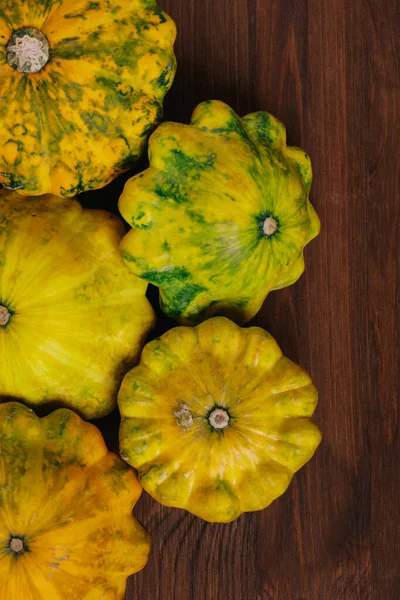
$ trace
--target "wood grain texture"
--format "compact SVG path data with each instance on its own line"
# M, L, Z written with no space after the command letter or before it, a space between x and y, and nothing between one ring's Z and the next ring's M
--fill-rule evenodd
M400 586L399 351L399 141L399 6L396 0L162 0L161 5L176 21L179 33L177 42L178 76L166 103L166 119L187 121L197 102L214 97L229 102L240 115L256 110L269 110L286 124L289 142L303 147L312 157L314 174L311 200L322 220L322 233L306 249L306 273L294 287L270 294L255 322L275 335L285 353L310 371L321 396L316 418L325 439L313 460L296 475L288 492L263 512L245 515L231 525L209 525L181 511L161 507L144 494L135 512L154 537L148 568L130 579L125 600L338 600L398 599ZM104 192L97 192L87 197L90 204L101 205ZM158 333L167 328L169 322L161 320Z

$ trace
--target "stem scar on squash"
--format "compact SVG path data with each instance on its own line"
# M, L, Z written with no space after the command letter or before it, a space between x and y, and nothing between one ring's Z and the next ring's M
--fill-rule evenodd
M174 410L173 413L176 418L176 423L182 428L180 429L186 430L190 428L193 424L193 419L192 415L190 411L190 407L186 405L181 403L179 409Z

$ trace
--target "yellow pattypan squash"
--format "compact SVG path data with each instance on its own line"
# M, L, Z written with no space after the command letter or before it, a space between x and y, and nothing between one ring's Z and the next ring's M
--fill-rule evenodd
M269 291L287 286L296 281L304 270L303 248L319 231L319 220L308 199L312 176L310 160L303 150L286 146L285 128L282 123L266 112L257 112L241 118L227 105L218 101L208 101L199 105L194 112L190 125L163 123L151 136L149 146L150 169L128 180L119 203L121 214L133 228L122 241L123 256L134 273L160 288L161 306L166 313L184 323L198 322L209 316L221 314L241 323L248 321L257 313Z
M257 327L242 329L223 317L215 317L193 328L177 327L145 346L140 363L124 377L118 399L122 419L120 433L121 457L137 469L143 488L162 504L185 509L210 522L227 522L237 518L242 512L263 509L286 490L294 473L312 457L321 439L319 428L310 419L317 404L317 392L306 372L283 356L276 342L268 333Z
M147 284L134 276L126 268L119 252L119 246L124 230L121 220L105 211L83 209L77 201L48 196L27 199L3 190L0 194L0 401L10 397L23 399L34 405L55 402L75 409L87 419L102 416L115 409L118 389L124 373L136 363L146 336L155 321L153 310L145 296Z
M85 190L102 187L121 172L129 168L142 152L153 127L161 119L163 98L171 86L176 69L173 45L176 34L175 23L151 0L5 0L0 6L0 183L25 195L53 194L64 196L73 196Z
M70 410L60 409L41 420L24 405L13 402L0 405L0 599L8 600L123 600L127 576L145 567L150 545L150 536L132 515L132 508L140 496L142 489L134 473L115 454L108 452L102 437L96 427L83 421Z

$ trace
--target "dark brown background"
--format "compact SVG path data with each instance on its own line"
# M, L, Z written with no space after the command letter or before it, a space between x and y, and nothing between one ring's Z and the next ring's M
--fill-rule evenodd
M153 535L153 546L147 568L129 580L126 600L167 600L391 600L400 597L400 564L399 339L399 226L400 206L398 167L399 137L399 0L159 0L163 8L175 19L178 27L177 53L178 75L166 102L165 118L187 122L196 103L213 97L228 102L241 115L257 110L269 110L286 124L289 143L303 147L312 157L314 176L311 199L321 218L322 233L306 250L306 273L296 285L270 295L255 322L274 334L286 354L309 370L321 395L316 417L325 439L311 462L296 475L287 493L263 512L245 515L230 525L210 525L184 512L159 506L144 493L136 509L137 516ZM97 204L109 195L89 194L87 202ZM110 419L102 427L113 446L109 433ZM112 185L115 193L122 185L124 177ZM162 320L158 332L166 328L167 322Z

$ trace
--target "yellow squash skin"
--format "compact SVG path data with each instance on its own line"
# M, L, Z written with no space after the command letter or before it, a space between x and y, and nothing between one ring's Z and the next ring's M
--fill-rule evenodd
M19 195L2 190L0 194L0 401L11 397L22 399L33 405L46 404L53 401L76 410L87 419L103 416L115 408L118 389L124 373L136 363L148 332L155 322L154 312L145 296L147 284L134 276L126 269L118 248L124 231L122 220L104 211L83 209L77 201L47 196L26 200Z
M150 546L150 536L132 515L132 509L140 496L142 490L134 472L114 454L108 451L101 435L95 426L84 422L70 410L61 409L40 420L33 411L18 403L11 402L0 406L0 599L5 600L123 600L127 576L145 567Z
M176 69L173 47L176 32L175 23L150 0L8 0L0 4L0 183L24 195L52 194L69 197L86 190L102 187L123 171L129 168L144 150L148 136L162 115L162 102L173 81ZM12 66L16 42L28 34L28 44L35 40L32 30L38 31L48 43L50 59L37 72L23 72ZM18 67L29 71L35 66L32 62L19 63Z
M162 504L185 509L205 520L212 522L230 522L244 512L263 509L286 490L294 473L312 457L321 439L319 428L310 419L317 404L317 392L306 372L283 356L276 342L268 333L257 327L242 329L224 317L215 317L193 328L177 327L145 346L140 364L125 376L119 394L118 401L121 414L120 445L122 458L137 469L143 488Z
M241 119L228 105L218 101L208 101L199 105L194 112L190 125L164 123L152 134L149 144L150 168L127 181L119 203L121 214L133 229L126 235L122 243L123 256L134 273L159 287L161 306L167 314L186 324L193 324L216 314L226 316L241 324L251 319L258 311L269 291L293 284L304 270L303 248L319 231L319 219L308 199L312 176L310 160L303 150L287 146L284 125L266 112L252 113Z

